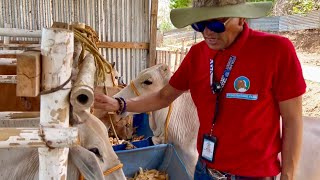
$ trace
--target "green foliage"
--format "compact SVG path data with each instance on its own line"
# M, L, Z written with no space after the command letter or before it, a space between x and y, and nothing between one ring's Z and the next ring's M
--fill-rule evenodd
M170 0L170 9L181 8L190 7L191 5L192 0Z
M165 32L173 29L173 25L171 24L172 23L166 20L165 20L161 22L160 27L159 27L161 32Z
M317 10L320 9L320 5L319 1L313 0L288 0L284 3L286 3L286 7L284 11L287 12L289 13L287 14L305 14L313 10ZM181 8L190 7L192 3L192 0L170 0L170 8L172 9L177 8ZM247 2L265 2L267 1L275 3L281 0L247 0Z
M313 0L291 0L290 2L293 6L291 10L289 10L290 14L305 14L313 10L319 9L320 8L320 4L316 2Z
M275 0L248 0L245 2L275 2Z

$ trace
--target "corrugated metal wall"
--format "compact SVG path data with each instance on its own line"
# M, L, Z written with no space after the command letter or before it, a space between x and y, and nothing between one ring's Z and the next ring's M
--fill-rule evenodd
M50 27L54 21L70 23L71 22L81 22L90 26L98 32L101 41L116 42L150 42L150 4L151 0L0 0L0 27L4 27L4 23L10 23L15 28L19 28L35 30L39 30L43 27ZM125 82L129 82L139 72L146 67L147 54L147 50L135 49L107 49L100 49L109 62L116 62L116 67L121 75L123 75ZM27 38L31 41L36 39Z
M283 16L269 17L256 19L252 19L248 20L249 24L251 28L263 31L270 31L277 32L290 31L308 29L315 29L320 28L320 11L313 11L305 15L297 15Z

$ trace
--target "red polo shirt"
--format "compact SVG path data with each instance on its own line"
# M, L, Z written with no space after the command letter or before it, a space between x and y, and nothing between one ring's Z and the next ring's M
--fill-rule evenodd
M231 55L236 56L236 61L232 69L226 84L219 96L219 112L213 129L213 133L217 138L217 143L214 163L207 163L208 166L215 169L237 175L248 176L272 176L277 175L280 171L280 164L277 156L281 149L280 128L279 119L280 115L278 103L301 95L306 91L306 85L302 73L301 65L298 59L293 45L287 38L272 34L255 31L251 29L245 24L243 31L237 39L228 49L218 52L209 48L205 42L203 41L193 46L178 69L170 80L170 85L179 90L190 90L194 102L197 108L200 124L197 142L198 151L200 154L203 140L203 135L209 133L212 126L216 99L216 95L211 92L210 85L210 79L209 64L211 59L218 53L214 61L215 65L214 72L215 81L220 81L222 74Z

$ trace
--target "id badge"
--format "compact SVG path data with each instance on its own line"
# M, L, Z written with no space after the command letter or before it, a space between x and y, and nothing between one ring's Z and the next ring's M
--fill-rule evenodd
M214 136L210 136L206 134L205 133L203 140L202 150L201 154L201 158L206 160L210 162L213 162L214 160L215 147L217 142L217 138Z

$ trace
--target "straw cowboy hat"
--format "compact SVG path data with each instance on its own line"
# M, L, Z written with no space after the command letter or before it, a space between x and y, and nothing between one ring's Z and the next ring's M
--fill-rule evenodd
M232 17L253 18L257 18L262 17L267 15L272 6L272 2L256 2L248 3L243 0L193 0L193 8L183 8L173 9L170 14L170 18L174 26L178 28L182 28L191 24L202 21L210 19L226 17Z

